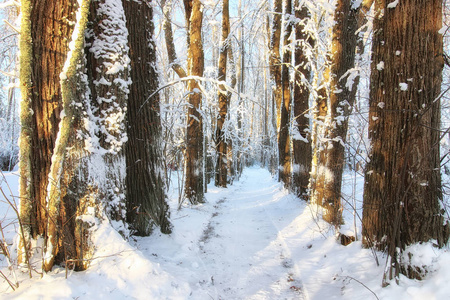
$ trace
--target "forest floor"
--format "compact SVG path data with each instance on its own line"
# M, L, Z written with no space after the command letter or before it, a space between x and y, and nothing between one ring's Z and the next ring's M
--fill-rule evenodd
M376 253L380 266L376 264L374 253L368 249L363 249L359 240L344 247L337 242L334 229L320 220L320 215L312 205L308 205L282 188L265 169L255 167L246 169L240 179L227 189L208 186L207 203L196 206L186 206L177 211L177 197L175 181L169 195L172 212L173 234L167 235L156 233L149 237L133 237L126 243L107 221L98 225L94 240L97 249L90 268L84 272L67 272L67 280L64 268L58 267L41 278L36 272L31 280L21 271L16 271L20 286L14 293L5 282L0 283L0 299L225 299L428 299L450 299L450 272L447 267L450 263L448 249L436 250L429 244L418 246L415 252L419 260L427 266L429 273L425 281L415 281L401 277L399 286L393 282L386 288L380 288L386 259L382 253ZM347 178L347 194L360 195L361 181ZM344 212L346 220L345 231L353 231L353 216L350 210ZM2 202L0 211L4 216L2 224L11 219L11 213ZM12 241L14 234L13 225L5 229L7 240ZM357 194L350 191L351 181L352 187L359 189ZM2 271L12 277L6 268L2 266ZM11 172L8 176L14 182L14 176ZM18 185L12 183L12 190ZM357 222L358 233L361 225Z

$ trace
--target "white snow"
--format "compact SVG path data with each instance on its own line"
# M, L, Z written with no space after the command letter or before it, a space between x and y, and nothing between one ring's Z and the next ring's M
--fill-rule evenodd
M405 253L412 252L414 263L424 266L428 273L423 281L409 280L401 275L399 286L393 282L386 288L381 287L385 256L381 253L376 253L380 262L377 267L371 249L363 249L359 240L345 247L337 243L333 228L321 221L320 214L316 208L288 193L270 174L267 170L254 167L245 170L240 181L226 189L209 186L205 204L192 207L188 205L177 211L176 179L169 193L174 229L172 235L163 235L156 232L150 237L139 238L133 237L127 242L105 221L97 226L94 237L96 247L95 258L86 272L69 271L65 280L65 269L58 267L41 277L34 272L32 279L27 278L27 274L16 270L21 285L14 293L5 281L0 281L0 299L225 299L308 299L314 300L329 299L378 299L390 300L403 299L448 299L450 275L450 255L447 248L440 250L433 247L431 243L410 246ZM7 241L11 245L17 225L10 210L3 200L0 204L0 211L4 216ZM349 198L354 187L359 204L362 196L363 178L359 176L354 186L352 176L345 175L343 182L343 196ZM341 232L353 234L353 215L350 210L344 209L345 224ZM7 173L6 177L15 194L17 190L18 173ZM2 273L10 274L4 260L0 260ZM361 225L357 220L358 233Z
M380 61L377 65L377 70L381 71L382 70L384 69L384 61Z
M408 87L408 83L402 83L404 82L400 83L399 82L400 89L403 91L407 91Z
M387 6L387 8L394 8L399 4L399 0L394 0L396 1L390 2Z

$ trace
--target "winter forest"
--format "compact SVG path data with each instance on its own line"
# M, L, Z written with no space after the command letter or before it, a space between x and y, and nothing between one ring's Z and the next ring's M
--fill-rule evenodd
M0 299L448 299L450 295L450 247L450 6L445 0L7 0L0 0L0 166Z

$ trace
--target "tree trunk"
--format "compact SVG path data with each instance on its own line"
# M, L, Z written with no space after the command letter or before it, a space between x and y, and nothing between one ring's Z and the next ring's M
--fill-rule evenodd
M233 153L233 145L232 132L228 134L228 139L225 141L227 145L227 172L228 170L227 183L232 184L236 175L235 168ZM227 60L230 67L230 85L231 89L235 89L237 82L236 72L236 68L231 41L228 45L227 50L228 51ZM230 106L232 93L228 91L227 96L227 102L228 106L227 110L228 112ZM230 120L230 114L227 114L227 119Z
M274 10L272 23L272 27L270 39L270 43L269 47L270 51L269 57L270 71L273 87L273 101L275 102L277 111L277 128L279 131L280 117L280 111L282 99L281 80L281 57L280 53L281 31L282 2L282 0L274 0Z
M219 84L219 89L218 95L219 103L219 114L217 118L216 138L217 150L216 181L215 179L216 186L227 187L227 145L224 134L223 126L227 117L229 102L229 96L223 84ZM220 48L218 71L218 81L226 81L226 72L228 48L229 40L228 42L229 26L229 0L223 0L222 21L222 38Z
M130 48L131 68L131 78L132 82L128 99L128 109L127 113L128 125L127 129L128 141L126 148L126 159L127 171L126 175L127 197L127 220L137 235L146 235L150 234L154 225L159 226L162 233L171 233L171 226L169 219L169 210L163 177L162 166L161 131L159 93L154 94L158 87L158 75L155 68L156 58L156 49L153 37L154 26L153 21L153 11L150 4L143 2L129 1L123 0L123 5L127 21L127 28L130 33L128 40Z
M187 119L185 166L186 179L185 190L185 196L192 204L196 204L204 202L203 182L203 134L202 116L200 113L201 107L202 95L198 81L191 78L188 82L188 88L189 94L188 99L189 105ZM201 35L203 14L202 11L202 5L200 0L185 0L185 4L186 16L190 14L189 24L188 72L190 76L203 77L204 62L203 49ZM192 8L191 12L188 8Z
M295 16L299 20L295 28L297 44L295 50L295 78L294 91L293 112L298 136L293 139L293 182L292 187L298 196L306 200L310 176L312 157L311 133L309 114L309 97L310 93L308 83L310 79L311 75L310 63L305 54L307 48L313 46L312 38L304 31L306 22L310 18L308 10L306 6L299 7L299 0L295 1Z
M58 129L62 104L60 81L59 77L66 59L69 41L66 37L71 35L73 27L69 22L55 22L51 21L64 19L74 21L74 14L76 6L74 1L41 1L30 0L22 2L22 9L20 48L20 76L22 89L20 155L20 178L21 218L24 228L24 236L28 244L30 238L35 238L46 235L47 227L47 219L46 202L48 182L52 156ZM19 262L24 262L23 245L19 246Z
M363 243L367 246L374 246L379 250L387 249L391 262L389 266L389 279L397 277L400 272L410 277L419 277L414 268L408 268L400 262L401 252L408 244L436 240L441 248L448 240L448 223L444 225L440 202L442 198L440 171L439 140L440 116L440 96L443 64L443 43L442 36L439 32L442 26L442 0L403 0L394 5L389 1L381 0L375 2L375 12L371 73L369 125L369 135L371 142L370 160L366 167L363 212Z
M29 0L22 3L22 16L21 57L20 62L21 66L22 104L21 116L22 130L21 134L20 189L20 197L27 200L21 202L21 207L23 222L28 228L30 235L35 238L46 233L46 199L51 160L57 134L62 104L60 81L59 76L62 70L68 50L69 40L65 38L70 36L73 28L68 22L54 22L50 21L65 19L74 21L73 15L76 8L75 2L71 3L64 1L39 1Z
M292 23L291 19L292 7L292 0L284 0L284 13L285 19L283 22L285 28L284 33L283 62L281 69L281 94L282 100L280 108L280 123L278 133L278 143L279 165L279 180L283 182L285 188L290 189L291 183L291 159L290 134L291 108L291 100L290 77L289 71L291 63L291 51L289 45L290 41L289 40L292 30Z
M45 240L43 271L49 271L55 263L65 262L68 267L83 270L88 266L93 250L90 239L91 229L104 214L98 209L104 206L109 217L112 210L121 211L120 203L123 198L123 184L125 168L122 149L126 137L124 120L125 102L128 92L128 59L127 34L121 1L94 1L84 0L79 8L77 3L38 5L39 10L34 13L29 2L23 3L23 39L21 43L21 80L23 84L24 107L30 112L30 107L38 107L49 101L46 95L51 90L55 108L58 103L64 107L59 124L54 123L55 110L48 116L49 110L44 110L38 114L27 114L23 111L22 153L25 158L21 164L21 173L33 178L42 172L38 165L29 164L30 152L45 153L38 145L29 141L40 137L39 127L44 123L54 131L49 132L56 136L54 149L45 159L41 156L41 162L49 166L47 186L39 188L46 191L44 199L40 201L46 215L40 215L39 210L33 210L33 201L21 201L23 221L34 220L44 231L35 233L43 236ZM31 192L37 189L35 181L30 181L28 186L21 185L21 199L30 199ZM47 44L42 42L55 31L62 42L56 48L55 37ZM85 38L90 8L93 17L90 21L89 42L85 46ZM24 228L26 238L32 237L32 222ZM53 28L51 33L45 31L56 24L73 24L66 28ZM91 53L88 57L90 65L95 65L95 72L86 68L86 51ZM69 20L65 22L46 24L46 20L55 19ZM19 257L23 257L23 246L19 245ZM65 13L57 18L50 13ZM70 11L67 6L79 11ZM103 26L95 27L101 21ZM37 123L38 117L44 118ZM44 11L49 6L51 11ZM38 85L33 78L38 78Z
M161 5L163 9L164 16L163 25L166 47L168 58L170 65L180 78L183 78L187 76L186 72L183 68L178 61L177 57L173 38L172 23L170 16L172 6L171 5L171 0L166 4L166 0L162 0Z
M355 99L357 85L352 82L345 80L352 77L349 73L354 68L357 39L356 31L359 8L354 8L353 0L339 0L335 12L335 24L333 28L332 48L329 103L328 107L329 127L327 131L326 162L325 169L326 175L322 202L324 209L323 219L338 227L342 222L341 188L345 157L345 147L348 124L348 118Z

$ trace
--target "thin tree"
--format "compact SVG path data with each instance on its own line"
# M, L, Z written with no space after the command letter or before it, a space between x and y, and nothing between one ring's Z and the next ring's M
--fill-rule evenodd
M347 79L353 70L355 63L355 57L357 41L357 18L359 11L359 7L355 8L354 0L340 0L337 4L335 14L335 24L333 28L331 59L330 89L328 110L329 118L329 126L327 131L326 164L325 168L327 175L325 181L322 204L325 209L323 218L330 223L337 226L342 223L341 189L344 166L346 136L348 127L348 118L355 99L357 85Z
M196 204L204 202L203 178L203 124L201 110L202 95L199 83L196 79L190 79L187 86L189 94L188 99L189 105L187 115L186 148L185 155L185 172L186 176L185 191L185 196L192 204ZM185 0L185 12L189 31L188 36L188 75L202 77L204 68L204 58L202 40L202 32L203 10L201 0Z
M281 75L281 57L280 53L281 33L282 0L274 0L274 7L272 19L272 25L270 34L269 47L269 60L270 74L272 82L272 100L276 109L276 124L277 132L279 132L280 128L281 117L280 113L282 100Z
M291 54L289 37L290 38L292 31L292 22L291 18L292 8L292 0L284 0L284 19L283 23L284 27L283 48L283 54L282 58L283 62L281 68L281 101L279 109L280 121L278 132L278 143L279 165L279 180L281 180L286 188L290 188L291 182L291 143L290 134L291 108L291 99L290 76Z
M352 74L355 63L355 57L357 42L357 28L360 6L356 6L353 0L338 0L334 16L335 21L332 31L332 41L330 55L330 67L325 76L329 81L326 126L324 130L326 142L318 154L318 177L312 187L315 202L324 207L323 219L338 227L342 222L341 188L345 154L345 145L348 126L348 118L355 99L357 84L354 84Z
M161 0L161 4L163 11L164 16L163 23L164 34L168 59L170 65L180 78L183 78L187 76L185 69L181 65L178 60L175 47L173 36L171 16L170 14L172 9L172 4L171 0L167 1L165 0Z
M311 132L309 114L309 99L310 93L309 86L309 82L311 75L311 68L309 60L306 54L307 49L312 47L314 43L311 36L305 31L305 26L310 16L308 9L304 4L300 5L299 0L295 0L295 15L297 22L295 29L296 44L294 56L295 62L295 74L293 107L294 123L299 136L293 137L293 179L292 187L298 196L306 199L310 176L312 157Z
M434 240L440 248L447 243L449 235L448 223L444 223L440 202L442 198L440 170L439 142L440 136L440 98L443 63L443 37L439 31L442 27L442 0L405 0L397 2L381 0L375 2L375 12L371 70L369 125L369 137L371 141L371 149L365 175L363 214L363 227L364 245L387 251L389 259L384 285L387 279L398 278L399 272L411 277L421 277L416 268L401 260L401 253L409 244Z
M153 37L154 26L153 21L153 9L149 3L123 0L123 5L127 21L128 31L133 33L128 36L131 64L131 79L132 83L129 89L127 119L127 128L128 140L126 148L126 187L127 221L137 235L149 235L155 225L160 227L162 233L171 233L171 225L169 221L169 211L163 178L162 167L161 130L159 95L156 91L159 83L156 67L156 49Z
M215 180L216 186L227 187L227 143L224 134L223 127L227 117L229 102L229 95L223 84L219 84L218 98L219 104L219 114L217 118L216 138L217 152L216 176ZM227 60L229 44L228 37L230 24L229 17L229 0L223 0L222 17L222 32L221 43L219 51L218 78L219 81L225 81L227 73Z

